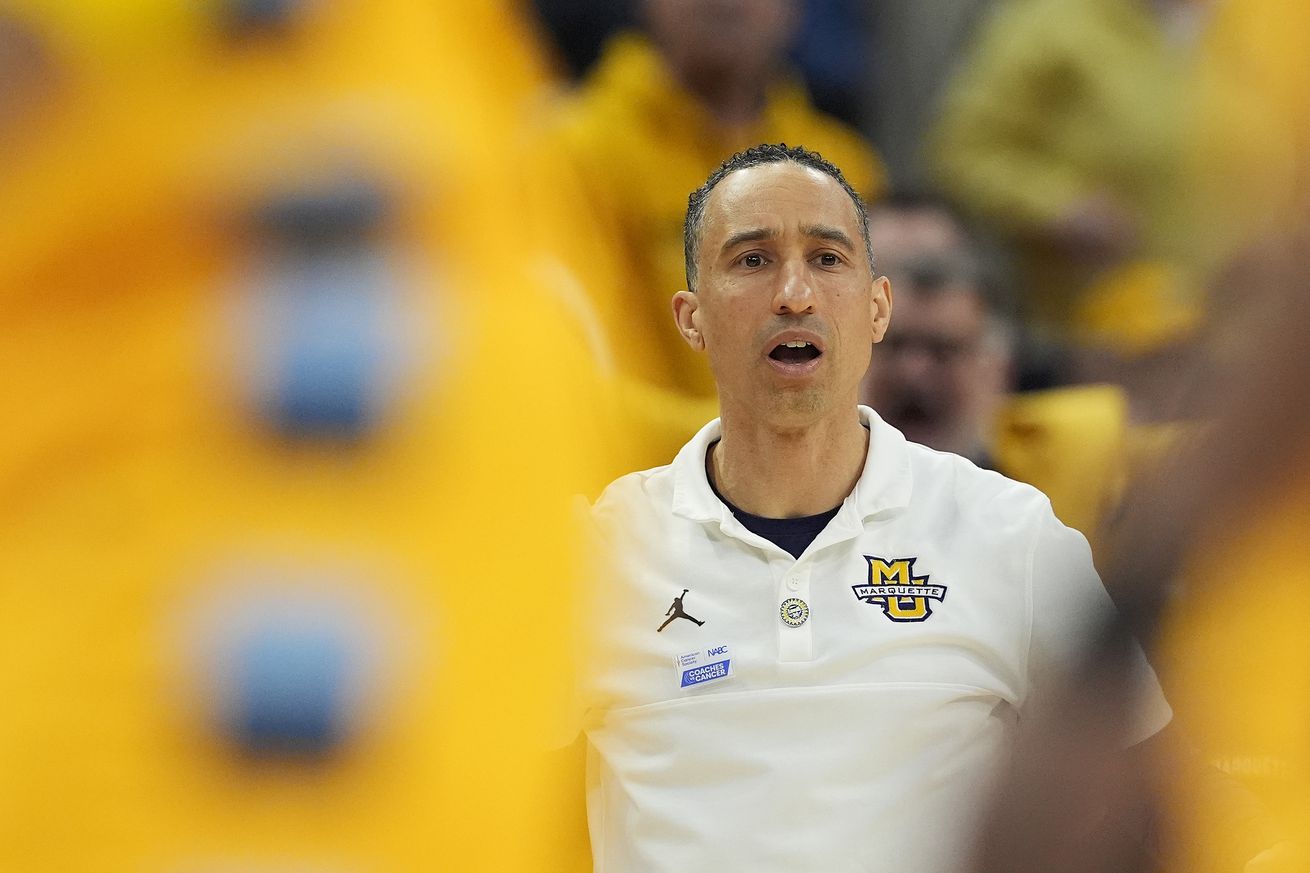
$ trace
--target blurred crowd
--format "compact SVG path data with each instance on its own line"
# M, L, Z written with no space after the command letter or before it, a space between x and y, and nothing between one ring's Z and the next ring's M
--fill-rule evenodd
M763 141L807 146L835 162L868 204L877 270L892 279L894 316L862 387L864 401L909 437L1042 488L1063 521L1087 534L1126 627L1146 643L1176 712L1179 757L1199 758L1241 798L1218 810L1166 760L1130 782L1088 779L1095 803L1145 809L1158 828L1150 870L1283 872L1310 868L1310 653L1299 625L1310 608L1310 407L1307 219L1310 215L1310 15L1299 0L490 0L477 3L334 0L0 0L0 780L0 870L580 870L588 868L578 744L570 745L574 602L588 563L574 532L575 502L623 472L663 464L717 409L708 367L674 332L668 299L682 287L685 198L728 155ZM1030 837L1080 831L1060 768L1020 768L981 845L980 870L1128 870L1113 847ZM1096 770L1104 738L1089 718L1035 730L1023 752ZM1107 655L1071 695L1070 714L1126 707Z

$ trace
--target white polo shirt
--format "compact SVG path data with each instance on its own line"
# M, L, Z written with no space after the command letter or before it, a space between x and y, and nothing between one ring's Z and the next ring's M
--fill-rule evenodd
M871 410L859 409L872 434L863 473L835 517L798 559L743 527L711 490L705 472L706 449L721 434L717 419L702 429L669 466L626 476L609 487L592 511L614 563L591 621L597 639L586 659L589 817L596 871L611 873L734 871L938 873L965 868L977 814L989 779L1005 761L1019 721L1039 706L1090 630L1113 612L1082 536L1058 523L1042 493L953 456L912 444ZM1140 658L1145 706L1129 744L1157 731L1171 717L1149 665Z

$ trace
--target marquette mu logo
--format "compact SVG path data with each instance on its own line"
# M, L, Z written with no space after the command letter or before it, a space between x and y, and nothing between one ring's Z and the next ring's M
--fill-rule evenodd
M890 620L898 622L922 622L932 614L931 600L943 602L946 592L946 586L929 584L929 575L914 576L915 557L907 558L888 559L865 555L869 565L869 583L852 586L857 599L880 607Z

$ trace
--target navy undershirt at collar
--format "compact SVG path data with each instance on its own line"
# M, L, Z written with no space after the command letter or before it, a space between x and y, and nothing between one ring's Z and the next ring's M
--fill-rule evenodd
M735 506L719 492L711 476L707 475L707 479L714 494L749 531L774 543L798 559L809 545L836 515L841 508L841 504L827 511L814 515L795 518L771 518L754 515ZM717 441L707 448L707 460Z

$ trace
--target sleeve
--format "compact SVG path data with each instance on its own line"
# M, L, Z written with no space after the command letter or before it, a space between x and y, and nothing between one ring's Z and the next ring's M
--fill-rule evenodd
M1115 618L1115 608L1095 569L1087 540L1079 533L1061 524L1045 504L1030 553L1028 580L1029 589L1030 631L1027 671L1028 687L1022 709L1023 718L1044 715L1060 697L1061 687L1082 656L1089 650L1097 633ZM1130 656L1131 717L1124 737L1124 747L1135 745L1156 733L1170 721L1172 714L1156 675L1137 641L1132 641Z
M621 609L628 587L617 582L625 572L621 555L634 527L628 496L633 477L625 477L608 486L593 506L580 497L575 504L576 517L585 530L586 570L581 589L577 630L572 639L574 663L569 730L573 737L586 732L613 706L615 680L612 673L624 631L615 620Z
M575 495L570 506L573 523L579 534L582 550L578 568L580 577L575 581L578 595L573 605L577 612L572 631L567 638L569 681L556 718L550 727L550 748L563 749L575 743L584 731L590 714L595 707L596 693L593 672L599 645L591 629L597 626L595 615L602 608L598 593L609 562L609 551L600 525L597 520L597 510L581 495Z

